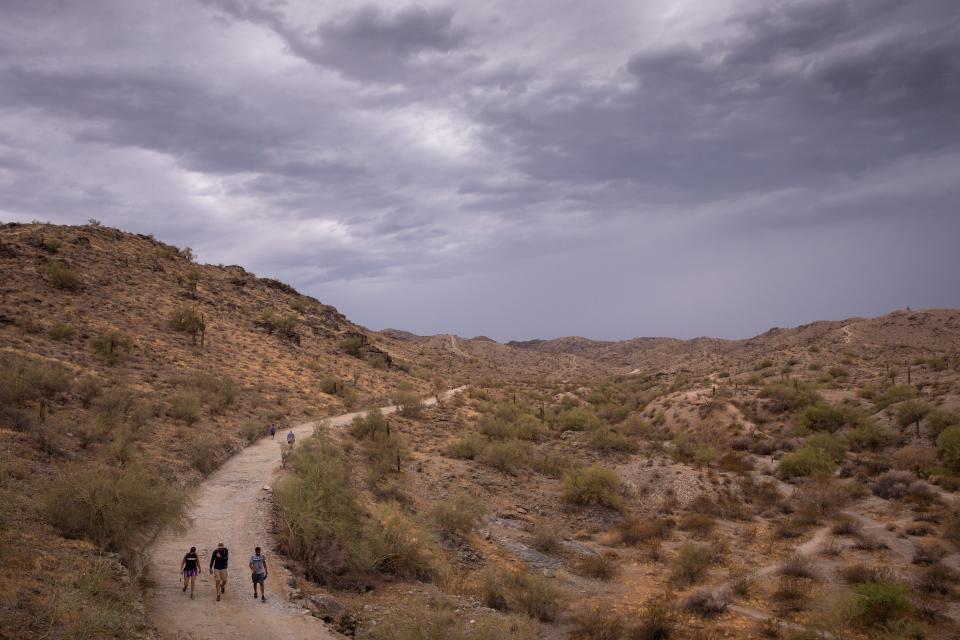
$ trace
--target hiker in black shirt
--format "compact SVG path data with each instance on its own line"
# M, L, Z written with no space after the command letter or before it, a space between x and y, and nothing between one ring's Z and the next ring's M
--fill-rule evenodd
M194 596L195 581L196 576L200 574L199 558L196 551L196 547L191 547L188 553L183 557L180 568L184 583L182 591L185 592L188 586L190 587L190 596L192 600Z
M220 602L221 594L225 593L225 589L227 581L228 555L228 549L224 546L223 542L219 542L216 549L212 552L210 560L210 569L214 579L216 594L216 600Z

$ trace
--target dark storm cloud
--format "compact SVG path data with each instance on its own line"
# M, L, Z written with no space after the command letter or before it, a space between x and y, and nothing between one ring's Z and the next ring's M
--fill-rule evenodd
M926 250L960 234L956 207L960 161L960 16L951 0L734 0L725 4L657 0L590 5L569 1L345 5L301 0L177 0L161 5L108 0L81 4L7 0L0 10L0 217L79 222L91 217L193 246L206 261L244 264L326 299L368 325L513 337L577 333L613 338L646 333L730 335L827 316L884 311L884 305L960 305L950 274L960 270L960 257ZM890 247L921 257L885 278L895 290L854 290L846 275L886 273ZM783 282L808 296L799 308Z

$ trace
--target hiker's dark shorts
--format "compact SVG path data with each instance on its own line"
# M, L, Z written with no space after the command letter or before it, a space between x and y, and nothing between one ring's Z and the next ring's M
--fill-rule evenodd
M265 574L252 573L252 580L253 584L263 584L268 576Z

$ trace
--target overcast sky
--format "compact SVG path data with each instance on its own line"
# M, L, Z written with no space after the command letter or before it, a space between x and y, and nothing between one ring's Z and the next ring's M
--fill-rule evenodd
M515 339L576 334L605 339L645 335L745 337L775 326L882 313L898 307L960 306L960 8L955 0L525 0L366 4L307 0L0 0L0 219L81 223L90 218L194 249L202 262L242 265L259 275L281 278L370 327Z

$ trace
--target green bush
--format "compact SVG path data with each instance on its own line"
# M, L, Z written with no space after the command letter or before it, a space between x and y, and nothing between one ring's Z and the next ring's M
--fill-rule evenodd
M517 439L504 441L493 441L485 445L479 455L479 459L482 463L502 471L510 473L525 466L530 457L530 447Z
M855 587L854 594L857 617L864 625L882 625L888 622L902 618L909 614L913 608L908 589L905 585L887 580L880 580L860 584Z
M761 390L759 396L768 400L768 406L771 411L778 413L797 411L809 406L821 403L821 398L810 385L796 381L792 384L778 383L765 385Z
M464 494L461 494L438 501L432 509L432 516L435 522L447 533L465 535L472 531L482 514L478 508L476 499Z
M927 426L933 432L934 436L938 435L949 426L960 425L960 413L941 409L933 409L926 417Z
M191 466L203 475L207 476L220 466L226 458L229 452L224 443L218 441L212 436L208 435L191 444L190 449L190 460Z
M355 417L351 423L349 430L351 435L359 439L376 437L381 434L385 435L389 433L389 424L386 418L380 409L376 408L361 416Z
M240 385L230 376L223 376L205 372L198 372L191 375L176 379L175 382L189 392L197 394L201 402L210 408L212 412L220 414L224 412L235 404L241 390Z
M832 460L839 463L843 460L847 450L847 446L843 440L829 433L819 433L810 436L804 440L804 448L811 448L820 450L827 454Z
M74 467L63 473L44 495L42 502L43 512L49 522L67 537L86 539L109 551L127 552L136 549L146 536L160 527L176 522L181 516L185 501L184 493L166 482L162 477L137 465L130 465L120 468L97 465L88 467Z
M638 446L635 440L612 429L608 428L598 428L588 433L586 440L587 445L595 450L604 452L615 451L629 453L634 453L638 450Z
M476 435L471 435L456 440L447 445L444 449L444 454L449 457L460 459L467 459L471 460L477 458L483 450L485 443L483 439Z
M933 408L926 402L919 399L910 399L900 404L896 410L896 420L898 425L903 429L913 424L917 425L916 426L918 436L920 432L920 423L930 412Z
M875 391L869 390L865 390L866 396L873 401L877 410L881 410L893 404L916 397L916 392L914 388L908 385L888 385Z
M960 473L960 426L951 426L942 431L937 438L937 452L946 467L956 473Z
M576 563L575 570L579 575L599 580L610 580L617 574L618 568L614 557L602 553L598 554L588 555L584 557Z
M248 445L254 443L267 434L267 428L262 424L259 421L246 421L241 427L241 436Z
M471 624L465 624L451 607L436 603L426 604L419 601L405 602L403 609L368 627L363 636L373 640L536 640L538 636L538 624L533 620L523 615L499 615L488 613L470 613Z
M126 359L131 353L133 349L133 340L129 337L117 331L110 331L98 335L91 340L91 348L94 354L98 356L110 364L116 364Z
M76 331L74 327L68 324L56 322L47 329L47 335L52 339L58 341L68 341L73 340L76 335Z
M70 386L70 377L67 371L59 365L43 361L35 361L10 354L2 353L0 357L0 408L6 407L21 406L31 401L44 400L49 401L66 392Z
M363 451L368 463L368 479L371 484L376 484L385 478L388 474L400 471L401 462L404 457L401 442L395 434L369 438L363 442Z
M198 392L192 391L185 392L179 392L170 397L169 403L170 405L167 412L170 417L184 422L188 425L193 425L201 418L201 398Z
M196 334L200 332L202 328L205 329L205 323L202 315L189 305L179 305L171 311L168 317L168 324L173 330L190 334Z
M897 435L891 430L879 425L872 419L861 424L854 429L845 434L845 438L850 448L855 451L872 450L878 450L890 445L897 439Z
M700 581L714 562L715 556L710 547L704 544L694 544L688 543L680 547L672 572L672 579L682 585L691 585Z
M778 472L780 476L785 478L802 477L826 473L831 473L835 470L836 465L830 454L821 449L810 447L802 447L795 451L787 454L778 462Z
M574 407L559 415L557 419L557 424L561 430L580 431L586 431L594 429L598 427L600 422L596 414L588 409L580 407Z
M619 495L620 481L614 470L596 464L586 467L576 468L566 473L561 482L561 491L564 499L569 503L584 505L600 505L612 508L619 508L622 502Z
M489 607L497 610L522 612L541 621L550 622L558 617L560 604L558 592L549 579L520 570L510 571L502 571L490 564L480 573L480 598Z
M65 263L61 261L56 261L48 264L46 269L48 277L52 285L58 289L73 291L77 290L81 287L82 283L80 276Z
M797 424L802 428L813 431L824 431L833 433L847 426L854 426L860 423L860 417L856 410L847 406L835 406L823 403L806 407L797 414L796 419Z
M424 408L424 404L418 396L412 393L401 392L394 395L393 401L397 408L397 413L403 417L412 418L418 418L422 416Z
M552 451L540 451L533 457L532 466L536 472L551 478L560 478L575 465L574 461L565 453Z

